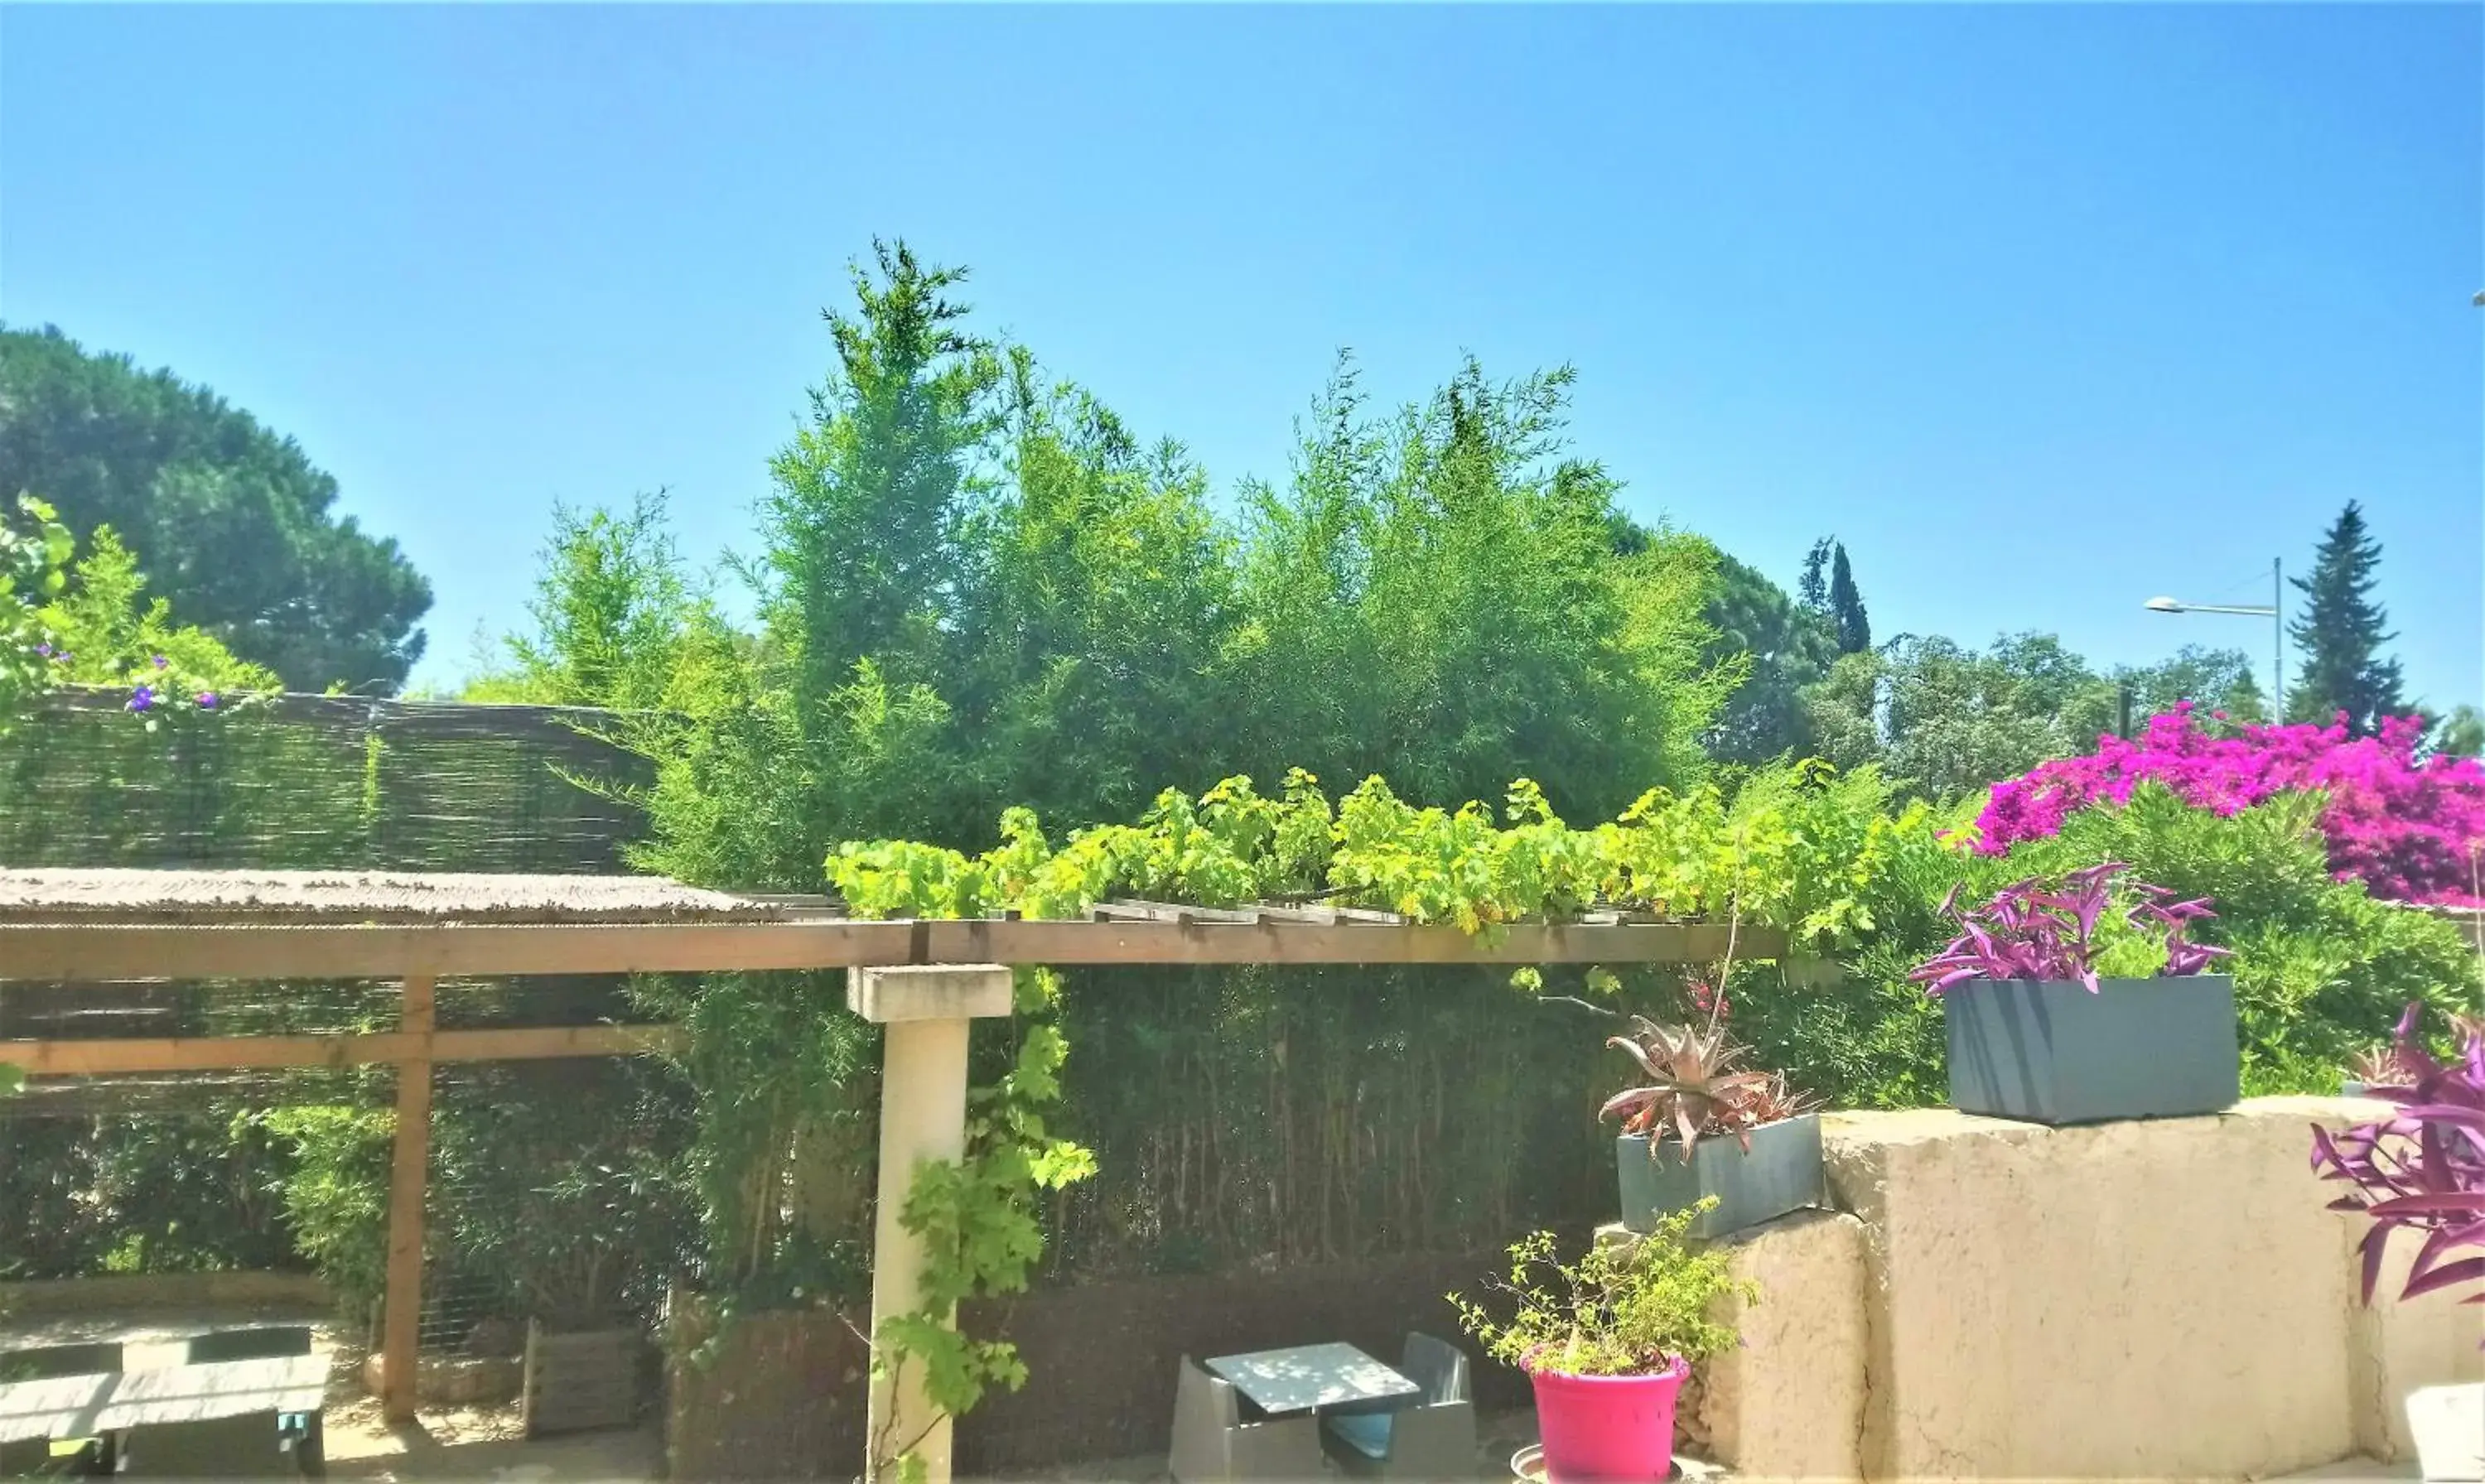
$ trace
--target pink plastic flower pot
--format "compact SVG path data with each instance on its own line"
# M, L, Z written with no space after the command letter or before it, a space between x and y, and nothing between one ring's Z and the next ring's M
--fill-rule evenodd
M1689 1364L1677 1357L1667 1370L1652 1374L1622 1376L1581 1376L1547 1370L1531 1371L1545 1473L1551 1484L1652 1484L1671 1475L1675 1414L1679 1390L1689 1372Z

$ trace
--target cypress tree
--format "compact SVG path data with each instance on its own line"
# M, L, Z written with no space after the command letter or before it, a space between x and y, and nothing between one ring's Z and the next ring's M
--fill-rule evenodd
M2304 656L2289 702L2296 719L2325 722L2343 712L2354 735L2371 735L2385 717L2396 715L2404 706L2399 661L2381 658L2380 649L2397 635L2385 631L2386 612L2372 597L2382 547L2368 535L2358 502L2351 500L2326 534L2309 577L2292 580L2307 601L2301 616L2288 627Z
M1847 553L1841 542L1834 549L1828 597L1829 613L1836 632L1841 654L1860 653L1871 647L1870 623L1860 592L1853 579Z

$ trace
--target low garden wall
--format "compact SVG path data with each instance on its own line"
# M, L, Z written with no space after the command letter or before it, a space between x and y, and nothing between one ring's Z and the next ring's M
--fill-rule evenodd
M85 1314L103 1309L179 1309L212 1306L272 1305L333 1308L331 1291L314 1274L263 1271L118 1275L0 1283L0 1318Z
M1891 1479L2007 1477L2247 1478L2315 1467L2361 1451L2389 1462L2411 1456L2403 1402L2416 1388L2485 1378L2474 1310L2444 1292L2400 1305L2388 1276L2371 1309L2358 1304L2357 1218L2324 1209L2333 1192L2308 1171L2308 1125L2362 1122L2375 1107L2339 1098L2250 1099L2220 1116L2056 1129L1935 1110L1829 1116L1823 1145L1836 1216L1811 1212L1745 1234L1737 1263L1765 1285L1762 1306L1744 1316L1745 1349L1713 1366L1691 1419L1719 1459L1745 1476Z

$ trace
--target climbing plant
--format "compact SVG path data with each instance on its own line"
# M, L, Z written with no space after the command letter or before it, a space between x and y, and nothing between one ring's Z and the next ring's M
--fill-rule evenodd
M1731 802L1713 789L1648 792L1618 820L1584 831L1566 825L1532 780L1514 782L1499 822L1475 802L1451 810L1407 804L1376 775L1332 805L1309 771L1292 770L1272 799L1242 776L1225 779L1195 799L1168 789L1136 823L1081 828L1054 847L1030 809L1006 811L997 845L978 855L913 841L846 842L826 860L827 877L856 914L867 917L1077 917L1116 893L1208 906L1313 896L1490 935L1524 918L1563 920L1594 901L1628 904L1679 918L1720 917L1784 929L1810 944L1837 943L1872 929L1879 894L1898 886L1907 867L1946 852L1922 805L1890 815L1886 790L1869 770L1847 778L1809 764L1749 783ZM1095 1174L1093 1154L1047 1129L1068 1048L1057 1022L1058 985L1050 972L1024 970L1018 979L1016 1057L997 1085L973 1093L965 1158L917 1169L900 1219L927 1247L917 1310L883 1319L872 1340L876 1375L919 1365L926 1397L941 1416L969 1411L992 1386L1022 1386L1025 1367L1007 1341L963 1335L952 1322L963 1300L1022 1290L1044 1247L1035 1198ZM874 1438L875 1459L902 1469L916 1439Z

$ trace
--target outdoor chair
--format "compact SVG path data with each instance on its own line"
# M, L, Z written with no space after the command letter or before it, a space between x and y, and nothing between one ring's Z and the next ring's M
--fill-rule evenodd
M1421 1388L1422 1400L1416 1406L1388 1413L1326 1415L1322 1418L1324 1434L1337 1444L1331 1451L1348 1472L1357 1477L1423 1481L1473 1479L1478 1471L1478 1442L1466 1356L1451 1344L1424 1334L1409 1334L1399 1371Z
M1324 1472L1317 1421L1310 1416L1246 1422L1242 1419L1239 1393L1231 1384L1206 1370L1186 1355L1180 1361L1169 1471L1176 1484L1210 1484L1214 1481L1249 1479L1293 1480L1318 1479Z
M123 1368L123 1346L116 1341L22 1348L0 1353L0 1384L117 1373Z
M187 1343L186 1358L189 1364L304 1356L312 1353L312 1330L306 1326L265 1326L212 1332L192 1337Z

